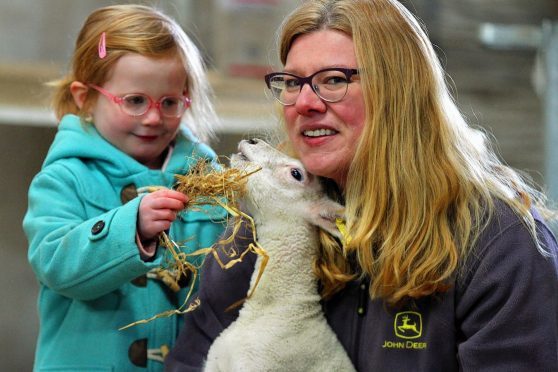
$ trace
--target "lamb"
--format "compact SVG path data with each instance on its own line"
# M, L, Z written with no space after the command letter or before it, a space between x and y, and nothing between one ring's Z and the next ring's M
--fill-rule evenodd
M259 243L266 251L269 256L268 264L253 295L245 301L236 321L221 333L210 348L204 371L356 371L346 352L327 322L321 308L316 278L312 270L312 263L318 248L318 226L339 237L334 221L342 210L342 206L326 197L317 178L307 173L299 161L288 157L261 140L240 141L239 152L231 157L231 166L242 169L259 167L263 169L248 178L247 195L243 201L244 208L254 219ZM259 256L250 286L254 285L263 258Z

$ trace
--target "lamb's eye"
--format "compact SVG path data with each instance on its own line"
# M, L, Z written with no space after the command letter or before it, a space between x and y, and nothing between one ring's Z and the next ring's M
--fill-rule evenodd
M303 176L302 172L298 169L296 168L292 168L291 170L291 174L297 181L301 181L303 180Z

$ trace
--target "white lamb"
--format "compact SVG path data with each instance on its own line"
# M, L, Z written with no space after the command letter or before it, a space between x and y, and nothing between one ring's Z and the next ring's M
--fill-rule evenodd
M339 236L334 220L343 207L326 197L317 178L307 173L299 161L286 156L260 140L250 140L239 143L239 154L232 155L231 166L244 169L259 167L263 169L248 178L248 192L243 205L255 221L258 241L269 256L269 262L253 295L245 301L236 321L221 333L209 350L205 371L355 371L347 354L327 322L321 308L316 278L312 270L313 259L317 253L319 227ZM254 285L262 258L259 256L250 286Z

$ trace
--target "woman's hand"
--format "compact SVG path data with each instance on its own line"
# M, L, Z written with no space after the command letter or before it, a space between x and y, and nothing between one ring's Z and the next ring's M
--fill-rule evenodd
M141 241L148 241L154 239L162 232L170 228L171 223L176 219L178 212L185 208L189 200L187 196L180 192L168 189L163 189L150 193L143 197L139 207L137 227L138 234Z

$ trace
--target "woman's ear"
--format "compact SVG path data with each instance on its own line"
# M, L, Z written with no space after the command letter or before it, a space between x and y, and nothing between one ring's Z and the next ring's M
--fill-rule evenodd
M86 100L88 91L89 90L88 86L78 81L73 81L70 85L70 91L73 97L75 103L79 109L82 109Z

